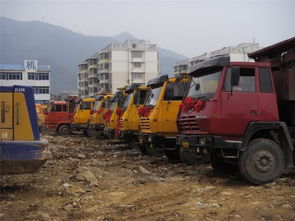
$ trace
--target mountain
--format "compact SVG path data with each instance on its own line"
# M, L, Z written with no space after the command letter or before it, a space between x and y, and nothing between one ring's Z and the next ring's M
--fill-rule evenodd
M0 28L1 32L0 39L0 63L5 64L22 64L25 59L37 59L38 63L51 66L51 77L52 93L56 94L68 90L75 90L77 85L77 65L93 54L111 43L118 42L122 42L129 39L133 40L137 38L127 32L123 32L115 36L110 37L104 36L87 36L77 33L65 28L58 26L38 21L22 22L3 17L0 17ZM158 48L159 53L161 73L173 73L173 66L176 62L185 58L184 56L166 49Z

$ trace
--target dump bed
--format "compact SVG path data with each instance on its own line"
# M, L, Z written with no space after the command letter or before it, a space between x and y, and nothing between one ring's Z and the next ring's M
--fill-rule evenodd
M294 37L278 43L254 52L250 53L249 57L253 58L257 61L261 62L269 62L271 65L273 76L274 83L277 95L278 101L278 105L280 116L280 120L284 121L290 126L295 127L295 37Z
M273 77L277 95L279 101L295 101L295 37L289 39L270 46L254 52L249 53L249 57L254 58L256 62L268 62L271 64L272 68Z

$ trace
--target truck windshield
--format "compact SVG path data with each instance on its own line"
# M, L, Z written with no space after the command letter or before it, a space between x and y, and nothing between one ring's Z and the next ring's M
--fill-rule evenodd
M130 101L132 98L133 93L131 93L127 95L127 98L126 96L123 104L123 108L127 109L128 105L129 105Z
M190 87L188 92L187 97L191 97L196 99L201 98L203 98L208 99L213 97L217 89L217 87L221 73L221 70L215 70L211 72L210 72L205 75L201 76L197 76L193 77L191 82Z
M106 99L104 102L104 106L105 108L109 108L111 103L110 100L111 99Z
M153 88L151 89L149 93L146 101L145 106L155 106L157 102L159 96L162 88L162 85L161 87Z
M97 111L98 110L100 105L103 100L98 100L100 101L95 101L94 107L94 111Z
M116 103L115 99L114 101L111 101L110 104L109 109L113 111L115 107Z

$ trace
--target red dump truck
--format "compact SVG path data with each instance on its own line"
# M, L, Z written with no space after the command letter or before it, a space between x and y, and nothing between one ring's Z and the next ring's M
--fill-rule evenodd
M45 121L45 125L47 130L56 132L57 134L62 135L70 135L71 133L71 124L73 120L73 116L76 103L78 99L78 97L76 96L72 96L70 97L64 101L51 101L47 109Z
M191 85L184 100L177 120L179 131L177 138L177 144L184 159L192 159L201 161L209 155L212 167L220 172L239 168L240 172L246 180L258 185L270 182L280 177L282 173L294 167L295 119L295 37L285 41L249 54L257 62L230 62L229 57L216 57L199 63L192 67L189 73L192 77Z

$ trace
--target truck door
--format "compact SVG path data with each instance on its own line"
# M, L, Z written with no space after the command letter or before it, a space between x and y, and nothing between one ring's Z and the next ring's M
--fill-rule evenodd
M239 85L231 87L231 68L228 69L222 91L221 92L221 134L228 136L238 136L242 135L250 122L258 120L258 101L257 84L256 86L257 78L255 72L255 68L251 67L252 68L240 68Z
M12 103L13 97L13 93L11 92L1 92L0 95L0 140L3 141L9 141L13 140L13 101Z
M189 81L184 82L181 80L182 81L168 82L162 103L162 113L163 125L162 123L163 128L163 132L169 133L173 133L177 132L176 118L179 110L179 106L182 101L188 82Z

